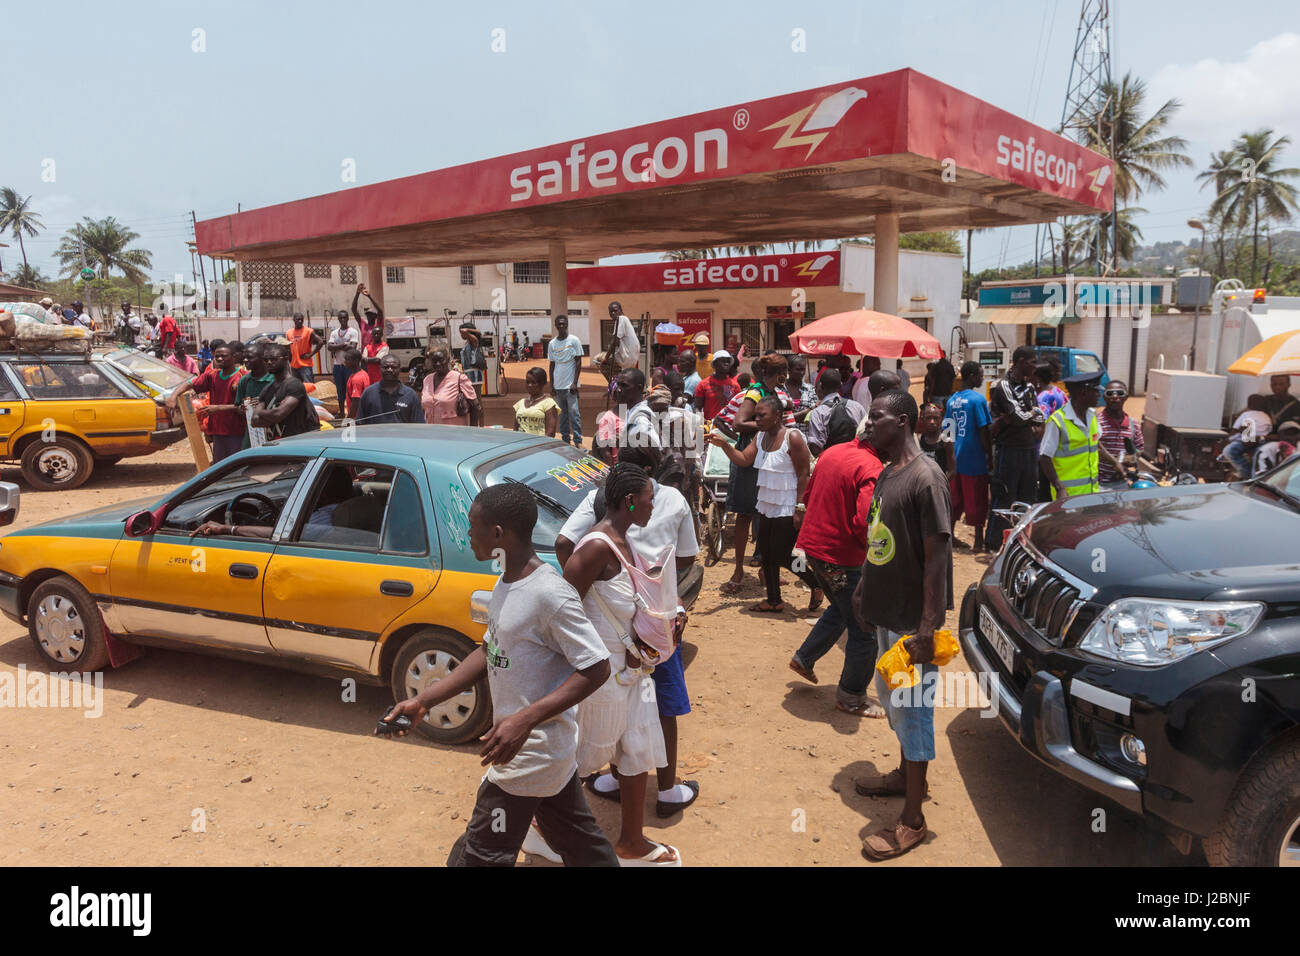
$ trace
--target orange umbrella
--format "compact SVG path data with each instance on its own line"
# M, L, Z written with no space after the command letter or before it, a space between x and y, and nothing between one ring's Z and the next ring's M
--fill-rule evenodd
M1300 331L1293 330L1272 336L1262 341L1245 353L1227 368L1230 373L1256 376L1290 374L1300 374Z
M918 357L931 360L941 358L940 342L912 322L897 316L864 309L830 315L810 323L788 337L792 345L798 352L813 355L871 355L883 358L899 358Z

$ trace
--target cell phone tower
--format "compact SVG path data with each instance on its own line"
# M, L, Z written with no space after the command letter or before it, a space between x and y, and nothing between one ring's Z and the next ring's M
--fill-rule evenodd
M1105 90L1112 87L1111 49L1112 45L1112 31L1108 0L1083 0L1077 28L1070 74L1058 132L1085 144L1090 143L1089 130L1107 108L1117 106L1106 99ZM1094 236L1098 276L1103 272L1102 255L1103 231L1108 217L1101 215ZM1110 223L1112 229L1111 250L1115 248L1115 216ZM1052 229L1050 224L1047 231L1049 247L1052 242Z

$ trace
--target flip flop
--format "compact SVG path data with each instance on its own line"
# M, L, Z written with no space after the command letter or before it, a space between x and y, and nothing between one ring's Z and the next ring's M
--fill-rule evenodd
M811 594L807 611L810 612L817 610L822 605L824 598L824 591L820 588L813 588Z
M747 610L757 613L776 614L782 614L786 611L786 606L784 602L777 607L763 606L766 602L764 601L750 606Z
M665 819L685 810L698 798L700 788L698 782L689 780L682 784L692 790L691 798L682 802L670 802L659 800L656 806L656 814L660 819Z
M818 678L812 670L804 668L798 664L796 660L792 658L788 664L789 668L801 677L813 684L819 684Z
M621 803L621 788L617 788L611 791L604 791L600 790L595 787L595 781L603 774L597 773L587 778L584 782L584 786L592 793L601 798L617 803Z
M729 579L719 586L719 592L725 595L734 595L739 593L742 589L745 581L736 582Z
M850 708L838 702L836 702L836 709L844 713L862 718L881 719L885 718L886 714L883 708L876 704L866 703L857 708Z
M653 849L643 857L634 859L618 857L620 867L681 867L683 862L680 851L670 845L662 844L652 841ZM670 852L675 853L677 858L673 860L664 860L663 857L667 856Z
M863 841L862 854L872 860L883 860L895 858L903 855L921 843L928 833L924 821L919 829L908 828L900 819L893 828L884 828L869 836Z

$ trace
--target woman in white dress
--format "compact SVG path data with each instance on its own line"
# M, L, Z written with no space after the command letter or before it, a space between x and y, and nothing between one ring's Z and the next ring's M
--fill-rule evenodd
M621 832L613 847L623 866L681 866L681 856L674 847L648 840L642 833L647 775L666 763L665 747L649 665L644 662L646 647L631 634L635 595L627 566L636 566L636 558L625 534L630 525L646 526L653 509L653 484L644 470L632 464L618 464L611 470L604 488L604 513L602 517L598 493L597 524L578 542L563 574L579 593L589 617L609 650L611 674L603 687L579 704L578 774L584 777L594 776L608 764L617 766L622 816Z

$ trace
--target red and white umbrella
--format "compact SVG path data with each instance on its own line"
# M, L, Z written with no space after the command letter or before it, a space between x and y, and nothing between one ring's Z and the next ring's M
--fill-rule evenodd
M871 355L883 358L918 358L933 360L940 358L942 353L939 341L912 322L901 317L864 309L830 315L811 322L789 336L791 344L798 352L811 355Z

